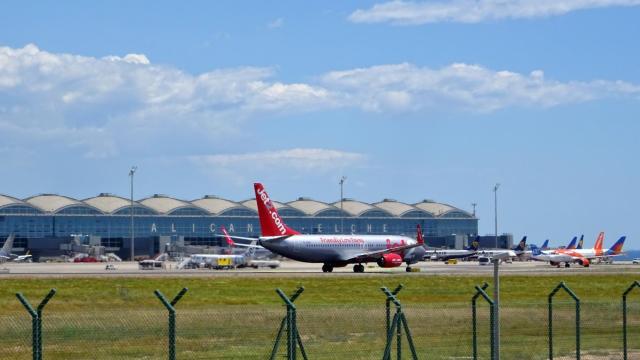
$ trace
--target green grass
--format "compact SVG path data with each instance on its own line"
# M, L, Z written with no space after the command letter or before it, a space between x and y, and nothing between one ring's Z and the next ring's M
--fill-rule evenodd
M152 292L157 288L170 298L184 286L190 289L178 306L178 358L198 359L225 358L263 359L268 357L284 310L274 288L280 288L289 293L302 284L306 290L296 302L299 310L299 328L310 359L361 359L380 358L384 347L384 297L379 288L384 285L393 288L400 282L405 286L400 295L418 349L423 358L446 359L471 355L471 320L470 299L474 292L473 286L491 279L477 276L416 276L412 275L374 276L322 276L277 278L273 277L143 278L99 278L3 279L0 288L0 332L6 355L16 359L30 359L30 318L15 297L16 292L22 292L35 306L51 287L59 291L44 311L45 357L49 359L154 359L166 357L166 312ZM502 354L504 359L544 359L547 355L547 294L563 280L582 300L582 349L586 352L608 353L621 350L621 293L638 277L632 274L614 275L565 274L561 276L501 276ZM575 350L574 309L567 294L559 293L556 299L554 326L556 355L571 355ZM630 347L640 348L640 291L630 296ZM482 358L488 358L488 313L486 304L479 302L479 347Z

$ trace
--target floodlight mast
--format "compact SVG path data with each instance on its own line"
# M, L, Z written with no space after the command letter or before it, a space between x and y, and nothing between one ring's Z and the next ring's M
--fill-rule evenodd
M340 199L341 219L341 234L344 234L344 221L343 202L344 198L343 193L343 185L347 178L346 176L342 176L339 183L340 185Z
M495 229L494 227L495 233L494 231L495 237L495 247L497 250L498 246L498 213L497 196L497 192L501 184L497 183L496 183L493 190L494 192L494 213Z
M137 166L132 166L129 173L130 179L130 218L131 222L130 229L130 245L131 251L130 256L130 260L134 262L134 245L135 241L134 220L134 202L133 198L134 182L134 175L137 170Z

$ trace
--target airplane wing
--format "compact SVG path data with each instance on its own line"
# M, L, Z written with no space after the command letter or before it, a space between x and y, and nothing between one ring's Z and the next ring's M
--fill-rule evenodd
M413 244L401 246L380 250L362 253L344 260L346 261L366 259L372 259L370 258L376 259L381 257L386 254L402 252L402 251L421 246L424 244L415 243L417 244Z
M229 235L230 238L239 240L252 241L257 241L258 239L259 238L246 237L242 237L233 235ZM226 238L226 236L221 234L213 234L214 237L221 237ZM238 243L237 245L239 245Z
M233 241L231 236L229 235L224 226L220 228L223 232L228 245L231 246L238 246L252 248L262 248L262 246L255 245L255 243L259 240L254 238L252 239L251 240L252 244L245 244L237 243ZM248 238L243 238L246 239Z

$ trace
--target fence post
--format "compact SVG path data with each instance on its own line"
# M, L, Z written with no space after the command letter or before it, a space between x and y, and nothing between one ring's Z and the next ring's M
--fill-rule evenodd
M29 313L32 318L32 354L33 360L42 360L42 342L43 344L42 335L42 312L45 306L56 293L56 289L51 289L35 310L24 296L22 293L16 293L16 296Z
M489 305L490 317L490 357L492 360L495 359L495 331L494 333L495 310L494 301L490 298L484 290L489 286L485 283L483 287L475 286L476 291L476 295L472 299L472 305L475 310L475 301L477 298L477 296L482 296ZM473 328L474 336L474 359L477 359L477 346L475 337L476 331L475 321L476 321L475 315L475 311L471 310L474 312L472 313L474 324Z
M397 359L400 360L402 357L402 349L401 345L402 335L402 329L404 329L412 355L412 359L416 360L418 359L411 333L409 326L403 311L401 303L397 299L395 294L385 287L380 288L387 295L387 299L391 302L393 302L396 307L396 311L387 333L387 338L385 348L383 355L383 360L391 360L391 347L393 340L394 332L396 335L397 349ZM396 288L399 292L400 287Z
M391 322L390 313L390 305L391 301L389 297L387 296L385 303L386 308L386 333L388 334L390 327L390 320ZM399 284L392 292L391 290L391 294L395 296L400 292L403 287L403 284Z
M627 297L630 292L635 288L640 286L640 282L634 281L625 291L622 296L622 301L623 309L622 307L623 317L623 360L627 360L628 356L627 320Z
M564 282L560 282L552 291L548 296L548 318L549 350L549 360L553 360L553 298L560 289L563 289L575 302L576 324L576 360L580 360L580 300L574 292L569 288L568 288Z
M473 360L477 360L477 307L476 302L477 304L477 298L482 294L476 290L476 294L472 298L472 342ZM489 286L485 281L480 289L486 290Z
M168 311L168 346L169 354L168 356L169 360L176 360L176 313L175 306L180 299L185 295L189 288L183 288L173 299L170 303L166 298L157 288L154 292L156 296L166 308Z
M283 332L287 332L287 359L291 360L295 360L297 355L297 346L299 346L303 359L307 360L307 355L303 345L301 337L297 328L297 311L296 307L293 303L300 295L304 291L304 287L299 287L289 298L281 289L276 289L277 294L282 298L287 308L285 317L281 322L274 344L271 354L270 359L273 360L276 358Z

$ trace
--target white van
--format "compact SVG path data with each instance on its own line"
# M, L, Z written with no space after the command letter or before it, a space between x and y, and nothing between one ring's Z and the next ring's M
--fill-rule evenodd
M478 256L478 261L479 265L487 265L491 263L492 258L487 256L480 256L479 258Z

